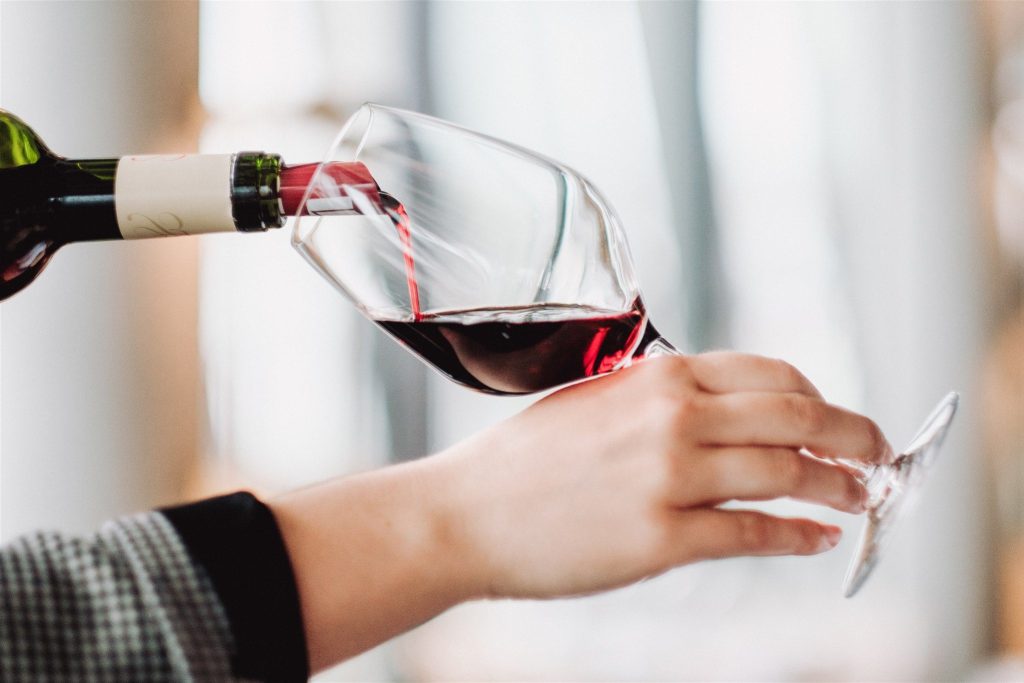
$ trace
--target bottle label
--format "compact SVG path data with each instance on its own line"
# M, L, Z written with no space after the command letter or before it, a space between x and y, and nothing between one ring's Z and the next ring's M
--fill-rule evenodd
M124 239L132 239L229 231L236 231L231 202L231 176L234 158L232 154L215 155L180 154L176 155L134 155L119 159L115 181L115 208L119 229Z

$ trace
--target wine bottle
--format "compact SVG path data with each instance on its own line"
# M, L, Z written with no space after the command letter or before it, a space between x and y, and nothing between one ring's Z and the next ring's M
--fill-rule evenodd
M34 131L17 117L0 109L0 300L10 297L34 281L60 247L73 242L161 237L230 231L261 232L284 226L286 216L296 213L310 181L320 167L340 182L334 185L358 189L373 196L380 190L366 168L359 162L286 166L279 155L261 152L241 152L233 154L132 155L119 158L77 160L64 158L51 152ZM356 205L341 198L331 202L332 213L358 212Z

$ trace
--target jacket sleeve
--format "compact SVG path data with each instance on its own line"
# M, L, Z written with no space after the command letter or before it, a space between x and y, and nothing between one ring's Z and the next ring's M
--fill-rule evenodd
M92 536L74 537L42 531L22 537L0 548L0 680L5 681L299 681L309 677L297 591L285 547L269 509L248 493L242 493L110 521Z

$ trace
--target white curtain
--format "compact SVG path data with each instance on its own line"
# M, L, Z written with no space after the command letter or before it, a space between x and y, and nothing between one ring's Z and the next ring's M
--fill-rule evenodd
M984 645L986 590L982 473L975 409L977 367L986 323L978 158L985 121L981 31L970 4L770 4L707 5L703 24L705 116L709 131L713 183L729 285L734 346L792 359L835 401L873 415L899 448L933 404L951 387L963 392L962 413L916 511L899 532L874 579L853 604L810 603L792 626L791 642L799 642L802 629L830 643L836 665L828 666L820 651L802 656L825 667L826 677L943 678L963 676ZM840 648L854 661L840 666ZM892 637L877 640L881 624ZM857 525L846 523L848 539Z

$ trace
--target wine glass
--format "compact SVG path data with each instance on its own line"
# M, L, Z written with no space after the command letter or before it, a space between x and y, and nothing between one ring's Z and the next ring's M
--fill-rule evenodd
M615 371L643 357L679 353L650 323L640 293L624 232L614 211L589 181L565 165L521 147L426 115L374 104L365 104L347 120L323 163L302 180L305 191L296 214L291 242L307 261L377 325L451 380L484 393L507 395L530 393ZM846 594L856 592L876 564L880 543L906 496L936 453L955 410L955 398L947 401L895 465L860 469L874 495L865 533L848 575Z

